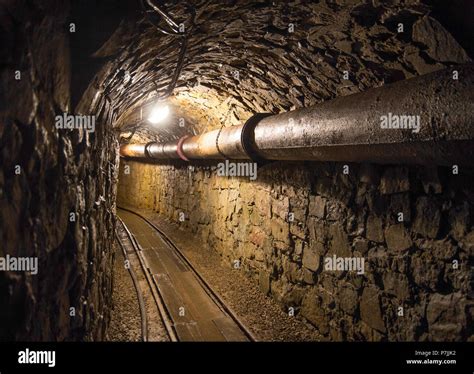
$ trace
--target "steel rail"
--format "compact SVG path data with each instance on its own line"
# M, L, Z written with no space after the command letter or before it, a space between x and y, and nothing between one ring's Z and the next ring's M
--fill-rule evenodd
M169 337L172 342L177 342L178 340L177 335L170 317L167 311L163 300L159 292L153 279L150 275L146 266L144 258L142 257L140 245L134 236L129 230L128 228L120 217L117 217L121 222L129 239L133 246L138 258L143 272L146 278L159 312L161 318Z
M121 207L117 207L134 214L142 219L158 232L164 240L189 267L197 277L206 292L216 303L219 306L231 317L250 341L255 342L258 340L253 333L249 330L234 311L227 304L219 294L205 279L182 251L176 246L171 238L162 230L146 217L139 213L127 208Z
M138 279L137 281L136 275L133 269L130 265L130 261L127 253L119 236L117 232L115 232L116 239L120 246L124 256L125 260L128 261L129 265L127 269L131 277L137 296L139 303L140 313L141 317L141 321L142 341L147 342L148 340L148 325L146 309L145 304L141 290L138 284Z

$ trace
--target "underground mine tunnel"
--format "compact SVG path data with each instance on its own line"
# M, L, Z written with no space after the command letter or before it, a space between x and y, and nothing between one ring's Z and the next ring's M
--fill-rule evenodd
M0 3L0 341L437 341L473 342L474 173L473 4L470 0L442 1L299 0L289 1L110 1L8 0Z

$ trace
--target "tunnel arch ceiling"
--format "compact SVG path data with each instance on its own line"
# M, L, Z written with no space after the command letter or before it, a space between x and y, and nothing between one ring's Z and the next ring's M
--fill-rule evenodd
M168 2L165 7L174 18L184 24L189 35L183 68L169 101L173 114L167 123L156 128L146 123L138 127L132 141L166 141L220 127L240 124L256 112L276 113L314 104L339 96L350 94L429 72L470 60L467 54L442 25L430 16L430 6L417 2L373 5L369 2L303 1L285 2L224 2L195 1L191 2ZM123 21L111 37L93 56L108 60L84 94L78 109L88 111L107 106L111 113L110 119L117 131L129 136L139 117L144 116L156 100L156 96L165 90L175 69L180 49L177 37L160 33L139 14L138 18ZM433 34L444 43L442 51L432 44ZM192 23L188 5L194 6L195 15ZM179 118L184 119L185 127L178 125ZM404 26L403 32L398 32L400 23Z

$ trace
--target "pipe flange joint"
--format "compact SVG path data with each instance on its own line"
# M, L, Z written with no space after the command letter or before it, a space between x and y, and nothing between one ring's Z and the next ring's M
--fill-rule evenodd
M223 125L222 125L219 130L216 136L216 148L219 154L225 159L229 159L225 153L220 149L219 144L219 138L222 131L224 127Z
M190 136L186 135L185 135L178 140L177 147L177 153L180 158L181 159L185 161L190 161L185 155L182 148L184 141Z
M256 113L247 120L243 126L241 133L241 145L244 151L249 158L253 161L261 164L267 161L259 155L255 149L254 142L254 132L255 128L260 121L265 118L274 114L270 113Z
M146 143L146 144L144 148L144 153L147 158L153 158L153 156L149 149L152 145L156 144L156 142L150 142Z

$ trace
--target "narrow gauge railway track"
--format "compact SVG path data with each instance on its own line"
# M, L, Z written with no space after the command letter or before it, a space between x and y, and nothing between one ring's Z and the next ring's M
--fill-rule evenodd
M163 326L166 331L166 336L169 341L178 341L165 310L162 300L155 287L153 280L148 271L146 263L140 252L140 249L134 237L130 232L127 227L119 216L117 216L119 222L124 236L120 236L116 231L116 236L125 258L128 262L128 267L137 295L139 303L141 319L142 337L142 341L159 340L160 335L164 335L157 332L150 334L150 330L154 328L162 330ZM153 303L157 313L153 313L144 305L144 295L149 295L148 299ZM140 283L137 279L137 271L142 272L145 282ZM152 318L157 314L159 317L159 323ZM125 247L124 243L126 240L130 245ZM149 335L154 335L155 339L149 339ZM135 262L131 257L135 255ZM150 317L148 313L152 314Z
M154 299L157 304L164 325L171 341L255 341L256 339L219 295L208 283L183 253L163 231L147 218L137 212L123 208L118 208L119 219L140 261L141 267L146 276L148 285L152 290Z
M139 305L141 320L141 331L142 341L148 341L148 324L147 313L143 295L143 291L141 290L140 285L135 272L134 268L130 266L130 261L128 253L126 248L122 241L123 241L117 230L115 233L116 239L122 251L124 258L128 263L127 269L130 275L136 292ZM125 230L123 223L120 221L122 225L124 230Z

